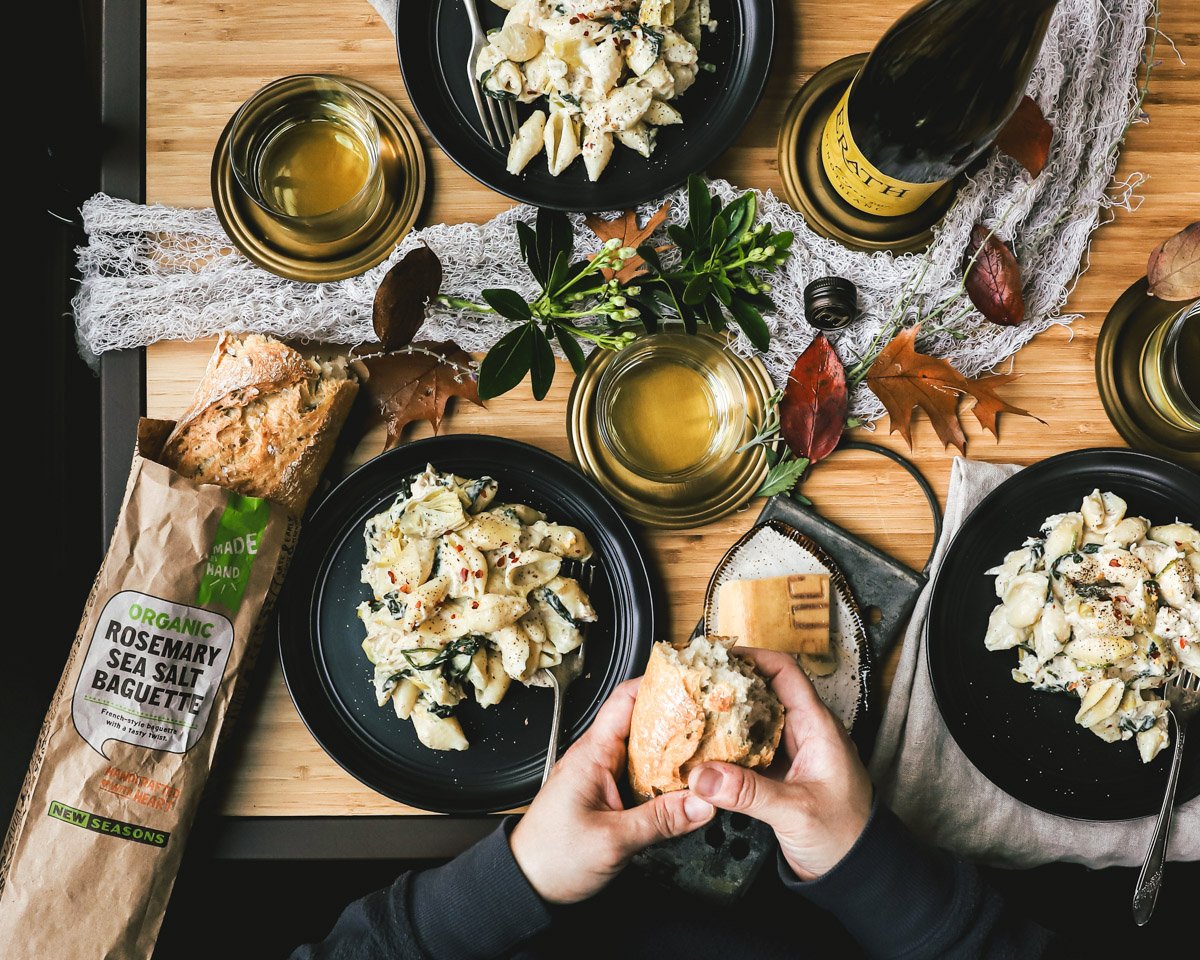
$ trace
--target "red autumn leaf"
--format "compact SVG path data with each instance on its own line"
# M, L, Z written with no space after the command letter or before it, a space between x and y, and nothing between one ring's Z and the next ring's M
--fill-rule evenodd
M996 138L995 144L1000 150L1020 163L1034 178L1045 168L1053 135L1053 128L1045 118L1038 104L1026 95Z
M429 420L435 432L440 428L449 399L455 395L483 407L471 367L472 356L452 342L417 342L405 349L359 360L355 364L366 392L388 429L384 449L390 449L398 444L405 425L417 420Z
M1147 266L1150 294L1161 299L1173 301L1193 299L1200 296L1200 221L1192 223L1157 247L1150 255Z
M790 373L779 409L782 434L793 454L815 463L828 456L835 448L844 430L848 406L846 379L843 366L825 335L819 333L796 361Z
M995 388L1016 379L1014 374L993 375L974 381L966 379L948 361L916 352L915 345L919 325L900 332L881 352L868 371L867 384L888 410L892 432L899 432L912 448L911 428L913 411L918 407L926 412L944 446L953 445L965 454L966 438L957 412L958 402L962 395L969 394L976 398L974 414L983 427L996 434L998 413L1004 412L1028 416L1033 415L1002 400L995 392Z
M970 240L964 255L965 289L971 301L986 319L999 325L1016 326L1024 320L1024 307L1020 266L1009 247L986 227L978 224L973 227Z

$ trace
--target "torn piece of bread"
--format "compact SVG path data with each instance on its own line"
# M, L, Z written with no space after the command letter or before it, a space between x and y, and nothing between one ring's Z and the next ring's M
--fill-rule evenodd
M797 654L807 654L822 657L828 654L830 646L830 580L828 574L794 574L775 578L728 581L720 585L718 596L718 630L723 635L734 637L742 645Z
M634 707L628 749L628 772L635 797L643 801L663 793L686 788L689 770L705 761L726 761L752 768L770 765L779 741L785 717L781 703L749 661L730 653L719 638L697 637L681 650L662 642L654 644Z
M264 497L301 514L332 454L338 433L348 416L357 388L343 356L320 364L277 340L257 334L242 336L222 334L192 401L163 446L161 461L182 475L201 483L215 483L246 495Z

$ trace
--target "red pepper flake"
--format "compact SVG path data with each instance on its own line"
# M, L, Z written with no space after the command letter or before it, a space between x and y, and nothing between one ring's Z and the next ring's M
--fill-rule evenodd
M394 584L397 582L396 577L393 571L389 570L388 569L387 574L391 583Z
M471 609L478 609L480 605L479 601L472 601L471 604Z
M1109 567L1120 567L1120 562L1118 558L1114 558L1109 561Z
M469 572L467 568L462 568L460 572L460 577L463 582L466 582L468 578Z
M450 617L452 618L450 619L455 619L457 618L457 614L455 613L451 613Z
M460 544L455 544L455 550L460 553L464 551L464 545Z
M1180 649L1186 649L1188 643L1187 638L1183 637L1179 637L1179 643Z
M415 606L417 610L421 610L423 606L423 602L422 601L418 599L415 604Z
M506 563L506 558L502 556L496 562L496 566L502 566Z
M477 578L482 578L483 576L483 571L481 570L476 570L474 573L474 577Z
M572 25L578 24L580 22L580 18L577 16L573 16L569 19L569 23Z
M518 555L515 553L510 553L509 555L509 559L514 561L518 559Z
M410 593L412 587L407 583L400 585L400 591L406 594Z

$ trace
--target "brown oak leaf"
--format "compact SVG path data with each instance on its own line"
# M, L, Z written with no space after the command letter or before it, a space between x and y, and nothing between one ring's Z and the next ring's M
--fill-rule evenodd
M623 247L636 248L644 243L665 219L670 209L668 202L648 218L644 226L639 227L637 210L627 210L612 220L607 220L595 215L585 217L585 223L602 242L614 238L618 239ZM626 260L622 269L614 275L623 284L646 272L644 261L639 255ZM606 280L611 280L615 271L605 268L602 273ZM668 246L655 248L660 252L665 251Z
M789 447L797 457L804 457L814 464L826 457L834 450L844 430L848 406L846 379L843 366L825 335L819 333L793 365L779 408L782 434Z
M1053 135L1053 127L1045 118L1038 104L1028 96L1024 96L1017 108L996 138L995 144L1001 151L1021 164L1034 178L1045 168Z
M1031 417L1041 423L1046 423L1041 418L1000 398L995 392L995 389L1020 378L1020 374L993 374L973 380L965 380L967 390L976 400L972 412L982 427L998 438L998 414L1005 413Z
M1159 245L1150 255L1147 266L1150 294L1168 301L1189 300L1200 296L1200 221L1195 221Z
M389 269L377 289L373 304L373 327L380 342L389 350L396 350L411 342L424 321L426 306L438 296L442 280L442 265L435 252L423 245L412 250Z
M355 366L366 392L387 427L384 451L398 445L403 429L413 421L428 420L436 433L440 427L449 399L455 395L482 407L469 354L452 342L427 341L415 343L404 349L355 361Z
M971 301L986 319L999 325L1016 326L1025 318L1020 267L1010 248L984 225L976 224L972 229L971 238L964 253L965 289Z
M868 371L867 383L889 412L891 432L899 432L912 449L912 419L914 408L925 410L943 446L953 445L965 455L966 439L957 411L959 399L966 393L976 398L975 416L983 427L996 434L997 416L1002 412L1031 416L1027 411L1009 404L996 395L994 389L1016 378L1013 374L992 375L975 381L967 380L946 360L919 353L914 347L920 325L901 331L881 352Z

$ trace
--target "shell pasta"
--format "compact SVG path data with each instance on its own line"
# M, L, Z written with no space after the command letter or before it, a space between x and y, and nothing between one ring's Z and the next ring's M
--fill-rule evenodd
M1200 671L1200 532L1182 521L1153 527L1146 518L1126 515L1127 503L1116 494L1096 490L1083 499L1079 510L1048 517L1039 532L990 570L1000 602L992 611L983 643L990 650L1016 649L1018 662L1012 678L1040 690L1072 694L1080 699L1075 721L1109 743L1134 738L1143 763L1148 763L1170 743L1166 703L1159 691L1181 665Z
M507 172L518 175L533 158L544 151L550 173L556 177L582 156L589 179L595 182L608 164L616 142L648 158L654 150L657 127L682 123L682 114L669 103L693 85L702 66L698 52L704 32L716 29L707 0L492 0L507 12L502 28L489 32L489 42L479 53L472 69L485 94L498 99L545 104L526 119L510 143Z
M364 532L366 555L361 577L374 596L356 608L367 633L362 648L373 665L376 701L381 708L390 703L399 719L411 720L421 743L434 750L467 750L468 742L453 710L470 693L484 707L500 702L513 680L528 684L539 669L555 665L582 643L581 625L595 621L597 615L579 582L560 573L564 560L586 562L593 551L582 530L548 521L543 513L523 504L495 504L499 485L489 477L474 480L436 471L428 465L386 509L367 520Z

